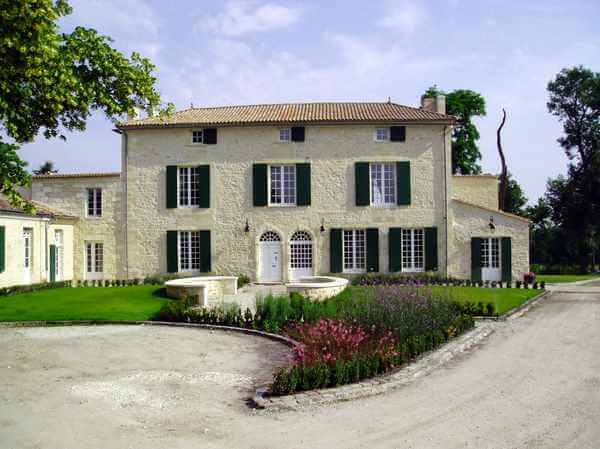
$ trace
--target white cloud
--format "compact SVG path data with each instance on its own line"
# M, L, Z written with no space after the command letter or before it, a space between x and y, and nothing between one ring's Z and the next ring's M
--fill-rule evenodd
M300 19L302 12L300 8L293 8L273 3L265 3L261 4L255 1L232 1L227 4L224 12L213 19L196 24L196 28L201 30L204 26L208 30L216 34L233 37L258 32L266 32L287 27L294 24Z
M420 2L412 0L404 0L390 2L384 18L379 23L380 26L400 32L408 35L413 33L422 27L427 18L426 14Z

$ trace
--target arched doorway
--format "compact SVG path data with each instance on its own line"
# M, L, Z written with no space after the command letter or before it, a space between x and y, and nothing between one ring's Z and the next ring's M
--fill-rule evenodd
M297 231L292 236L290 242L290 278L294 280L313 276L313 244L312 239L309 233L305 231Z
M281 240L280 236L275 231L266 231L261 235L259 243L259 266L260 270L259 277L259 282L281 282L282 273Z

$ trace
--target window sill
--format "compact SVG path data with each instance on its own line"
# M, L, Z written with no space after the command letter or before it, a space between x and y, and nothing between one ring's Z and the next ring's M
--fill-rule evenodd
M367 273L366 269L349 270L345 269L341 272L344 274L365 274Z
M269 204L268 207L273 208L284 208L299 207L295 204Z

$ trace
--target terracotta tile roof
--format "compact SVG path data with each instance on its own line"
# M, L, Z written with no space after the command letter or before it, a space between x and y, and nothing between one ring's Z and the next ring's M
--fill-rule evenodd
M51 218L56 219L60 218L73 219L77 219L77 217L52 209L45 205L35 201L30 202L35 206L36 212L32 215L34 216L45 218ZM28 216L32 216L28 213L23 210L23 209L12 206L6 199L0 197L0 214L5 213Z
M531 220L521 216L496 209L490 208L465 201L459 199L453 198L453 201L463 205L473 207L502 215L511 218L520 220L527 223L531 223Z
M451 124L455 121L454 117L418 108L401 105L389 102L379 103L356 102L330 103L297 103L231 106L196 108L191 108L177 112L168 117L149 117L144 119L130 120L119 125L120 129L152 128L161 127L261 125L304 123L308 124L329 123L430 123Z
M100 172L96 173L81 173L65 174L59 173L51 174L35 175L31 177L34 179L50 179L79 178L102 177L119 177L121 173L119 172Z

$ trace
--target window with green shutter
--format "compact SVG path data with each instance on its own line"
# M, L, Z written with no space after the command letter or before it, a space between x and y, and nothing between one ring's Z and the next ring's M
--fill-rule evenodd
M168 230L166 237L167 249L166 253L167 257L167 272L171 273L175 273L179 271L178 258L178 231L172 230Z
M369 162L355 162L355 190L356 206L366 206L370 205L370 187L369 166Z
M425 271L438 271L438 244L437 227L429 227L425 229Z
M402 228L390 228L389 231L388 238L389 272L398 272L402 271Z
M399 161L396 165L397 201L397 205L411 205L411 178L410 161Z
M501 240L501 255L502 263L501 261L502 279L503 282L512 282L512 243L510 237L503 237Z
M471 280L474 282L480 282L482 279L481 248L482 246L482 238L471 238Z
M0 226L0 272L4 272L5 271L6 247L5 228L4 226Z
M268 202L268 185L267 180L268 172L268 168L267 164L253 164L253 205L258 207L263 206L267 206Z
M296 205L301 206L309 206L311 203L311 168L310 163L297 163L296 166Z
M49 281L51 282L55 282L56 280L56 276L57 254L57 249L56 245L52 244L49 247L49 265L50 263L49 270Z
M197 167L198 177L197 187L198 191L198 208L210 208L210 165L202 165Z
M211 266L211 236L209 230L200 231L200 272L204 272L207 273L212 271Z
M330 229L330 273L341 273L343 270L343 260L342 237L342 229Z

